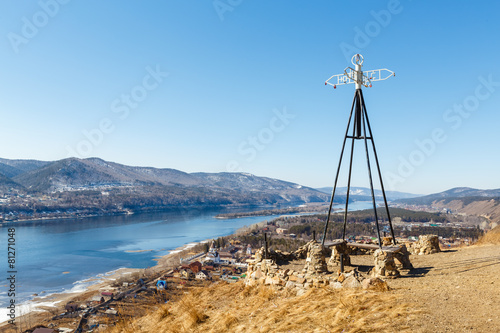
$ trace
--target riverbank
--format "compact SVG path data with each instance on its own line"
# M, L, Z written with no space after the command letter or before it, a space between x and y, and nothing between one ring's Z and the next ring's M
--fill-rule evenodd
M50 318L64 311L65 305L73 300L89 298L91 295L96 294L102 291L111 291L113 283L125 276L141 271L141 269L120 268L120 269L102 274L90 279L75 282L75 288L66 292L43 295L37 295L32 299L24 303L20 304L16 307L16 313L15 322L18 328L24 330L29 328L34 324L46 319ZM17 332L8 321L11 319L8 315L7 309L2 308L0 312L0 332ZM80 284L85 286L78 286Z
M50 319L55 316L64 312L66 304L73 302L80 302L88 300L104 292L112 293L116 291L116 285L123 281L133 279L134 277L153 276L163 271L179 265L181 258L187 257L189 252L194 246L208 242L212 239L209 239L198 242L192 242L171 250L169 254L153 259L157 262L155 266L148 268L122 268L96 276L87 280L75 282L75 285L85 285L85 287L80 287L64 292L45 295L38 295L29 301L19 305L16 309L16 316L15 321L17 328L8 323L9 318L6 309L0 310L0 332L11 333L17 333L20 329L23 331L39 323Z
M62 222L66 220L76 219L74 220L108 217L113 217L134 215L164 213L173 212L181 210L209 211L216 210L246 210L246 212L250 212L256 209L268 208L272 209L277 205L263 205L259 206L254 204L231 204L227 205L201 205L185 206L181 208L177 206L173 207L156 207L154 208L130 210L131 209L101 211L83 212L83 209L73 208L71 213L61 212L59 214L51 213L50 216L39 216L34 216L30 217L24 216L22 218L10 219L0 219L0 227L7 227L23 225L27 225L40 222L46 223L57 222ZM296 205L300 203L292 203L288 205Z
M105 273L99 274L91 278L74 282L74 287L67 291L44 295L43 291L40 295L35 295L32 299L19 305L16 309L16 317L15 321L19 328L14 327L8 323L7 309L3 307L0 311L0 332L13 333L17 333L19 329L25 330L64 312L66 304L73 302L83 302L104 292L115 292L117 285L122 285L121 281L131 280L135 276L136 281L139 277L159 275L162 272L178 266L183 258L188 258L195 247L204 243L211 242L212 238L196 242L190 242L171 250L165 255L159 256L153 259L156 263L154 266L146 268L121 268ZM244 233L251 229L260 227L267 221L261 221L247 226L240 227L228 236ZM137 251L123 251L136 253L152 251L150 250L139 250Z
M216 222L212 214L209 219L206 214L201 219L204 225L214 225L219 234L204 231L206 227L201 227L199 234L214 235L210 238L199 241L190 241L169 251L165 256L159 254L164 251L156 249L157 255L151 253L151 249L159 244L153 244L151 239L139 242L133 247L126 245L112 246L114 252L137 256L144 255L155 256L150 268L124 268L116 269L104 274L97 274L91 278L80 279L72 284L65 283L63 288L52 287L31 288L27 290L35 290L39 295L35 296L16 309L16 322L35 323L62 313L65 305L72 300L84 301L104 291L112 292L113 286L118 281L134 275L155 274L170 267L179 266L180 258L188 257L194 246L218 237L244 233L265 223L264 218L250 218L236 221ZM99 226L99 220L89 226L100 228L85 233L83 238L93 237L110 234L109 226L119 225L121 234L116 230L116 234L123 235L123 222L121 218L119 223L111 221L105 225ZM166 226L161 230L170 231L169 236L175 236L172 227L164 220L155 221L133 225L134 240L147 229L161 225ZM76 273L74 268L69 268L57 259L57 270L51 262L45 266L55 273L51 273L52 279L59 279L59 276L69 276ZM48 234L66 232L72 223L61 223L62 230L53 228L40 232L38 227L30 226L30 232L43 233ZM9 319L2 309L0 320L5 321L0 326L3 329L9 326L5 322ZM55 289L65 289L67 290L44 295L43 290ZM65 247L56 240L52 239L44 248L53 244ZM82 245L85 250L92 248L92 242ZM85 269L88 265L93 265L99 261L93 261L83 263ZM163 244L168 244L170 237L162 238ZM73 226L79 233L84 226ZM260 222L244 224L245 220ZM193 228L192 222L185 225L190 229ZM26 245L20 244L19 248L22 252ZM71 226L71 238L76 237ZM95 233L103 227L107 228L105 232L100 231ZM24 275L34 276L28 272L24 270ZM94 248L93 252L103 253L99 250ZM186 220L186 216L182 216L183 224ZM103 248L108 254L109 247ZM231 231L227 233L227 227L231 227ZM20 235L19 240L27 237ZM94 272L96 267L89 266ZM162 231L155 232L154 234L162 233ZM41 257L46 257L40 253ZM68 248L65 253L69 252Z
M328 210L328 205L324 204L319 204L315 205L302 205L298 207L293 207L277 209L270 209L248 212L229 213L219 214L214 217L220 219L230 219L246 217L259 216L266 216L277 215L305 213L326 213ZM334 211L340 210L338 207Z

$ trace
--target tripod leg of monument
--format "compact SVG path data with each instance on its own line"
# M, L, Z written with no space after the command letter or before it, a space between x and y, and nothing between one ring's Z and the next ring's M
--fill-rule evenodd
M343 234L343 238L341 239L345 240L346 230L347 221L348 203L349 205L350 189L351 181L352 169L353 157L355 140L356 139L352 138L350 162L349 166L348 181L346 199L344 215ZM354 128L353 130L353 136L354 134Z
M362 129L361 125L362 125L361 121L362 117L362 105L360 97L361 92L360 88L358 93L358 90L356 93L357 97L356 98L357 100L355 108L355 123L354 121L355 129L355 135L352 136L354 136L358 139L362 137Z
M354 120L351 139L352 141L351 146L351 150L349 166L348 179L346 199L344 214L343 235L342 239L345 240L346 233L347 217L349 201L352 171L353 158L355 141L356 128L359 126L360 118L359 119L360 113L357 111L360 106L361 101L359 97L358 91L356 91L355 96L354 103L354 107L356 111L354 116Z
M371 191L373 207L374 211L376 227L377 231L377 236L379 243L379 247L381 248L382 247L382 243L380 235L380 229L378 221L378 217L375 197L372 176L371 167L367 139L366 126L365 118L366 116L366 108L362 107L362 113L363 133L366 155L368 173ZM360 90L360 94L362 97L362 94Z
M342 161L345 147L349 129L352 117L356 99L356 95L353 100L353 101L349 118L342 147L341 153L340 155L339 162L336 174L335 181L333 189L330 203L327 218L325 225L322 241L322 245L324 245L326 238L329 221L331 215L333 203L339 176Z
M361 96L362 104L364 111L365 109L365 114L366 122L371 140L377 168L380 183L387 215L391 233L393 244L396 245L396 240L393 227L388 205L384 186L382 176L380 169L378 158L374 141L373 135L370 124L368 116L366 112L366 109L363 96Z

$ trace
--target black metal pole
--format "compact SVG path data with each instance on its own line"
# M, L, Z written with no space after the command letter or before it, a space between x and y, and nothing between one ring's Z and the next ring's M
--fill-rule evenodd
M326 222L323 234L322 243L320 244L324 245L326 238L327 231L332 209L337 184L341 166L342 161L345 147L349 129L352 118L355 103L356 99L356 95L355 94L352 104L348 122L342 147L340 156L337 170L333 189L330 203Z
M315 242L316 238L316 232L317 231L313 230L313 239Z
M363 106L362 110L362 114L363 114L362 120L364 136L364 140L366 155L367 165L370 185L372 198L372 202L374 211L376 225L377 231L377 236L379 243L379 247L381 248L382 247L382 243L380 234L380 230L378 221L378 217L375 196L374 192L373 183L371 169L369 154L367 140L366 125L365 120L366 114L366 110ZM362 93L360 90L360 94L362 97Z
M362 117L362 104L360 99L358 95L357 100L355 115L355 120L357 117L358 121L358 122L355 121L356 133L356 138L359 139L362 135L361 119ZM359 89L360 91L362 90L360 89Z
M268 259L268 248L267 233L264 233L265 250L265 259Z
M352 135L351 151L349 167L348 180L346 199L345 209L344 214L343 237L342 239L345 241L346 230L347 220L348 207L350 194L350 189L352 170L353 159L355 140L355 132L358 125L357 123L360 121L358 112L355 113ZM359 99L359 92L360 91L356 90L355 95L355 108L359 107L360 100Z
M393 244L396 245L396 239L394 233L393 227L388 205L384 186L381 173L377 154L374 141L373 135L370 124L368 116L366 110L366 108L363 96L361 96L362 104L363 109L365 110L365 114L366 122L369 132L371 138L372 146L378 173L385 206L391 233Z

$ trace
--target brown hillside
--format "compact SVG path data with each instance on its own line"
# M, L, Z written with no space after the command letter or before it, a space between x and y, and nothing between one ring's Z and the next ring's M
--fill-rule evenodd
M385 292L365 291L357 289L334 289L327 287L320 289L312 289L302 296L296 296L285 289L275 291L270 287L245 287L243 283L231 284L216 284L203 288L192 288L181 299L162 306L156 311L144 317L122 322L118 326L109 328L107 333L160 332L361 332L497 332L500 324L500 245L483 245L448 250L432 255L410 256L415 269L403 274L401 278L387 281L392 290ZM372 256L353 256L353 260L372 263ZM486 239L498 239L500 228L495 228Z
M478 244L500 244L500 225L499 225L485 234L485 235L478 240Z
M474 201L465 205L462 199L457 199L446 203L445 204L445 200L435 201L432 204L432 206L442 208L446 207L468 215L472 215L483 216L489 219L493 222L498 223L500 222L500 205L498 205L498 202L493 199L487 199L479 201Z
M155 312L132 322L122 323L106 332L117 333L162 332L304 332L410 332L409 323L416 317L417 311L405 302L400 303L395 295L385 292L364 291L353 289L348 290L312 289L302 296L296 296L284 290L277 291L267 286L245 287L243 283L235 284L217 284L204 288L192 289L181 300L163 306Z

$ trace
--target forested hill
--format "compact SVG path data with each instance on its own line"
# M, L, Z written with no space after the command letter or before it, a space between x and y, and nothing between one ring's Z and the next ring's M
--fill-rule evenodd
M52 162L29 160L12 160L0 159L0 194L3 198L0 205L5 216L12 212L21 212L51 216L52 212L58 211L67 212L75 209L97 214L100 212L143 211L176 207L206 207L230 205L267 205L316 202L324 202L328 200L328 195L314 189L282 180L242 173L188 173L173 169L129 166L93 158L83 159L70 158Z
M350 187L349 193L351 197L359 198L364 197L367 201L371 200L371 189L364 187ZM422 195L409 193L393 191L385 191L386 197L389 201L406 198L412 198L421 196ZM335 194L340 196L345 197L347 193L347 187L338 187ZM331 195L333 188L331 187L324 187L320 188L317 188L317 190ZM381 190L375 189L374 193L378 201L383 199L383 195Z
M457 187L449 190L437 193L419 197L413 198L400 198L397 202L410 204L425 205L430 205L434 202L443 201L444 203L449 202L453 200L461 198L465 203L469 203L473 201L484 200L490 198L500 197L500 189L492 189L488 190L476 189L465 187Z
M500 223L500 189L482 190L463 187L451 189L447 191L416 198L398 200L397 203L412 205L424 205L439 208L444 208L449 209L455 212L486 217L493 223Z

